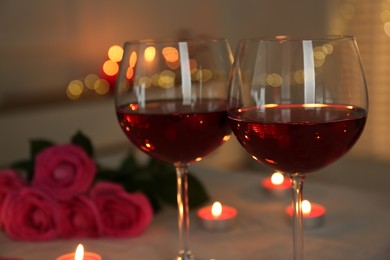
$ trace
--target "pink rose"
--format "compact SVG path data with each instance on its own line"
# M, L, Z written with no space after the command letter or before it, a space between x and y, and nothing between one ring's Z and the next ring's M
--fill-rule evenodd
M47 148L36 155L35 162L34 176L32 181L32 185L41 189L55 198L60 199L68 199L73 196L77 196L87 191L94 179L96 172L96 165L82 148L76 145L70 144L58 145Z
M128 193L119 185L108 182L100 182L95 185L91 192L91 196L95 203L99 212L103 227L102 232L104 236L119 237L136 236L142 233L148 226L150 224L153 217L153 211L150 203L147 197L141 193L136 193L132 194Z
M27 187L19 189L19 192L14 193L5 200L3 206L2 217L4 224L4 231L13 239L35 241L47 240L56 238L60 233L59 218L60 208L57 202L38 189Z
M0 212L4 211L3 210L2 206L4 201L10 193L18 191L21 187L25 186L26 184L25 180L21 177L17 171L12 169L4 169L0 170Z
M61 220L61 236L65 238L76 237L96 237L100 236L101 232L101 224L97 209L93 201L89 197L85 196L80 196L67 201L62 201L61 204L62 209Z

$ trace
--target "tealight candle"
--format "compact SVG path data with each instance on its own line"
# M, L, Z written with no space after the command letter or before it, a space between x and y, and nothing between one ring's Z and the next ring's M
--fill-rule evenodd
M304 227L311 228L319 227L323 225L325 217L326 211L325 207L319 204L311 203L307 200L303 200L302 203L302 207L303 223ZM290 219L293 215L293 206L291 205L286 208L286 212Z
M226 230L230 228L234 225L237 214L237 210L233 207L224 205L217 201L211 206L207 206L202 208L198 210L197 214L200 221L203 227L208 230L213 231L221 231Z
M102 260L101 256L95 253L91 252L84 252L84 248L82 244L79 244L76 249L75 253L70 253L57 257L56 260Z
M278 172L274 172L271 177L265 178L262 181L262 186L264 191L273 196L277 197L281 197L285 196L291 192L292 185L290 180L288 178L284 178L283 174L282 174Z

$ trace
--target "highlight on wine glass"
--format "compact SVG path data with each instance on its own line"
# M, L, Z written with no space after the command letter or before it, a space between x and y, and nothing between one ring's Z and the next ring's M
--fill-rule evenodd
M291 193L292 185L290 179L285 177L282 173L278 172L274 172L270 177L265 178L262 180L261 185L264 191L269 195L273 197L284 197L289 194Z
M122 60L115 90L115 98L117 117L121 128L130 141L138 148L147 154L157 159L174 165L177 173L177 186L179 249L177 259L194 259L189 244L189 213L187 176L189 164L198 162L226 142L230 137L231 131L227 117L228 78L233 59L229 44L225 39L213 39L174 40L170 41L147 40L127 42L124 47L124 54Z
M215 231L225 231L230 229L234 226L236 221L237 211L234 207L225 205L218 201L215 201L212 205L203 207L199 209L197 213L199 220L201 224L206 230Z
M291 179L293 190L293 245L294 259L303 259L302 191L304 178L338 160L352 148L359 138L364 128L368 112L368 98L366 82L355 38L351 36L300 37L287 36L275 36L277 37L242 40L238 47L230 80L228 114L232 129L239 142L254 159L267 166L286 175Z

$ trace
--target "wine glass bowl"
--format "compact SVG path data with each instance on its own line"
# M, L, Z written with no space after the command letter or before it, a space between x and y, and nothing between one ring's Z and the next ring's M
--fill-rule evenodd
M189 233L189 219L187 174L189 164L199 161L217 148L229 139L231 131L227 117L228 77L233 59L228 42L224 39L194 39L192 40L148 40L128 42L124 44L124 55L121 63L115 91L115 99L117 118L124 133L135 146L154 158L172 164L176 167L177 179L178 218L180 248L176 259L195 259L189 247L188 237Z
M351 149L360 136L364 128L368 111L368 98L365 78L355 39L351 36L328 36L321 38L310 38L279 36L272 38L242 40L238 47L230 81L228 114L232 129L239 142L254 159L291 177L293 186L294 220L294 259L303 259L302 201L303 178L308 174L327 166L341 157Z
M121 65L121 71L117 82L116 95L116 110L121 127L126 135L136 146L157 159L171 163L191 163L199 160L214 150L229 138L230 130L227 119L226 107L227 91L227 79L232 60L230 48L226 40L222 39L214 39L185 42L165 41L160 42L152 41L129 42L125 46L124 61Z
M306 174L322 168L333 162L349 151L360 135L366 120L366 113L364 109L346 105L309 104L263 105L263 112L255 108L243 109L231 113L232 128L236 135L238 140L255 159L285 174ZM288 113L288 119L282 117Z

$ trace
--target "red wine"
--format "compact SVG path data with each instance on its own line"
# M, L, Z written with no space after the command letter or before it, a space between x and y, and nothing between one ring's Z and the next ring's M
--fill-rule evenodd
M362 108L340 105L324 105L320 104L304 105L270 105L257 109L253 107L229 111L229 117L231 128L244 148L257 160L277 170L287 173L308 173L321 168L333 162L348 152L357 140L362 132L366 121L366 111Z
M170 100L168 101L159 101L147 102L142 108L136 104L129 104L128 106L117 108L117 114L121 128L134 145L141 149L154 158L167 162L174 163L188 163L201 160L205 156L214 150L227 140L229 139L231 131L229 125L226 108L226 101L220 100L203 100L193 105L183 105L181 101Z

